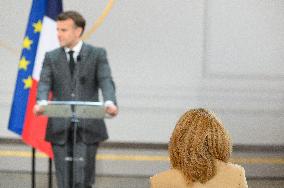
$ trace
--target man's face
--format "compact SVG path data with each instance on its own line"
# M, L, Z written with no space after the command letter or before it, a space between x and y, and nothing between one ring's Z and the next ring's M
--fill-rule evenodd
M73 20L71 19L66 19L68 20L58 21L57 22L57 35L60 45L63 47L73 48L77 43L80 39L80 33L81 35L82 28L76 26Z

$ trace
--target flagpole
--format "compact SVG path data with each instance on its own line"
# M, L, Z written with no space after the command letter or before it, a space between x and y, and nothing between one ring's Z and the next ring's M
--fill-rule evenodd
M53 159L49 158L49 176L48 174L49 178L48 177L49 184L49 188L52 188L52 182L53 184L52 179L52 160Z
M32 147L32 173L31 171L32 178L31 176L32 180L31 178L32 183L31 181L32 185L31 183L32 188L35 188L35 148Z

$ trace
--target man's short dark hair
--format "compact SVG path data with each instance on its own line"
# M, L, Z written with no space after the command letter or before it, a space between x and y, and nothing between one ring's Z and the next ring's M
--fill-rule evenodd
M82 32L81 34L83 33L85 28L86 22L86 21L83 16L79 13L75 11L66 11L64 12L63 12L57 16L57 21L63 21L68 19L72 19L77 27L81 27L82 28Z

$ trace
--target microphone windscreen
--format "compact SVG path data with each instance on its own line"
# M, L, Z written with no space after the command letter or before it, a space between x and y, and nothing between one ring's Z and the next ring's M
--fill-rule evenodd
M77 59L78 62L81 61L81 56L79 55L78 54Z

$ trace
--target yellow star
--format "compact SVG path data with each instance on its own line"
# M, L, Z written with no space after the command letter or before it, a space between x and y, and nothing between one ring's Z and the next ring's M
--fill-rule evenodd
M32 79L30 75L27 79L24 79L22 80L24 83L25 84L24 89L28 89L32 87Z
M38 20L38 22L33 24L34 30L35 33L40 32L42 28L42 24L41 20Z
M32 39L31 41L27 35L24 39L23 44L23 48L30 49L32 43L33 43Z
M19 69L22 69L27 70L28 63L29 65L30 63L30 62L26 60L27 59L23 56L20 61L19 64Z

